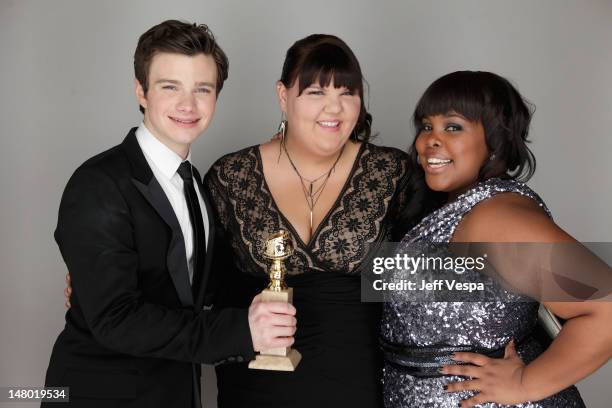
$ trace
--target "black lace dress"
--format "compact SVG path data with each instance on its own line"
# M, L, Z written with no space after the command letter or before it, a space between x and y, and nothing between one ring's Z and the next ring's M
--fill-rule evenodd
M360 279L358 267L376 243L391 239L393 220L405 201L402 186L406 178L408 158L401 150L364 143L361 147L349 176L335 203L314 233L310 243L304 243L274 202L263 175L261 158L258 145L222 157L215 163L205 178L205 185L209 189L224 235L215 241L227 245L221 258L227 261L215 271L216 291L215 306L248 306L253 297L264 288L268 280L267 274L268 262L262 255L264 241L270 233L283 229L288 230L294 239L295 253L285 262L288 270L287 284L294 288L294 304L297 310L298 325L294 347L302 353L302 360L295 372L278 372L247 369L247 361L216 366L219 408L236 407L370 407L382 407L381 373L382 363L377 340L380 315L380 304L360 302Z

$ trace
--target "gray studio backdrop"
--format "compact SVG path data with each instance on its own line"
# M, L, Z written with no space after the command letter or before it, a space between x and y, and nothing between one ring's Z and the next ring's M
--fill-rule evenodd
M152 25L170 17L208 23L230 58L230 74L220 98L214 123L194 148L195 163L203 172L220 155L269 139L281 117L273 92L286 49L297 39L314 32L333 33L347 41L360 60L370 87L369 105L380 144L406 148L413 136L409 118L415 103L428 84L441 75L459 69L491 70L510 78L537 107L532 129L533 149L538 160L538 170L530 185L543 196L560 225L581 241L612 241L612 187L611 176L612 128L612 2L547 0L531 1L304 1L259 0L189 1L52 1L0 0L0 153L0 197L2 282L0 286L0 386L41 385L53 342L64 324L63 287L66 270L52 237L60 196L71 173L85 159L121 141L128 129L141 121L133 93L132 57L138 36ZM612 363L578 385L589 407L609 407L612 400ZM214 372L207 369L206 398L208 406L215 406ZM11 405L17 407L36 406L25 403Z

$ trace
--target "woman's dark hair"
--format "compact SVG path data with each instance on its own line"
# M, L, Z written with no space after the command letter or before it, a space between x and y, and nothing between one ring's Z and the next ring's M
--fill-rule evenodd
M534 106L524 99L508 80L494 73L478 71L458 71L446 75L433 82L427 89L418 102L413 115L413 123L417 132L422 126L422 120L426 117L455 112L474 122L481 122L484 129L486 145L493 158L480 169L479 180L502 176L516 179L525 182L534 174L536 165L535 157L527 145L529 128ZM416 137L409 152L416 164Z
M420 192L419 203L412 200L411 207L404 212L402 219L408 219L423 216L443 204L448 194L431 191L425 184L424 173L418 162L416 147L416 139L421 128L423 119L429 116L457 113L474 122L481 122L484 129L486 145L492 157L480 168L479 177L481 181L493 177L511 178L525 182L534 174L536 166L535 157L527 145L529 127L533 111L533 105L523 98L513 85L506 79L493 73L478 71L458 71L443 76L432 83L426 90L418 102L413 115L413 123L416 130L416 136L409 150L411 168L415 172L407 188L415 192Z
M323 87L328 86L333 79L335 88L344 87L350 90L358 92L361 99L360 113L351 138L353 140L368 141L371 135L372 116L366 110L364 99L364 81L359 63L353 52L346 43L336 36L323 34L313 34L296 42L288 49L284 63L280 80L286 88L292 87L299 78L299 96L307 86L317 83Z
M176 20L167 20L149 29L140 36L134 56L134 66L135 76L141 85L145 94L148 90L148 83L149 69L154 56L159 53L173 53L191 56L199 54L210 55L214 59L217 69L216 94L219 94L228 75L229 62L227 56L218 44L208 26L203 24L189 23ZM143 114L145 110L141 105L140 109Z

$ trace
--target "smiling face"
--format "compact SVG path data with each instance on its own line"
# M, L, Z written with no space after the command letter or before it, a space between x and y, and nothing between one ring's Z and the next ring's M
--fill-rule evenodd
M333 80L327 86L323 87L316 83L307 87L299 94L299 80L296 80L293 86L288 88L279 81L276 86L282 111L286 113L288 125L288 134L295 146L322 157L336 154L349 139L358 120L361 104L361 98L356 92L343 87L335 88Z
M208 126L214 114L217 96L216 92L217 70L213 57L209 55L199 54L192 56L170 53L159 53L154 56L150 65L148 79L148 90L146 95L140 83L136 79L136 95L141 106L145 108L144 123L155 137L183 158L187 156L191 145Z
M419 157L419 162L424 171L427 185L434 191L447 192L452 199L466 190L477 182L480 170L489 157L489 152L485 140L485 133L481 121L473 122L454 112L443 115L427 116L422 121L421 129L416 140L416 147Z

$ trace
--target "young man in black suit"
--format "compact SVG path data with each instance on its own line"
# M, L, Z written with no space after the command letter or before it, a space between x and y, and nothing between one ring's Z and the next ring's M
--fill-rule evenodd
M121 144L88 160L75 171L63 193L55 237L71 276L73 290L65 327L55 343L46 377L46 386L70 386L70 407L200 407L200 363L249 360L262 348L291 346L295 329L295 309L287 303L261 303L256 296L248 310L204 308L209 276L225 272L212 269L215 240L215 221L198 172L191 164L191 145L208 126L213 116L218 95L227 76L228 60L206 26L167 20L141 35L134 57L136 94L144 115L144 123L130 131Z

